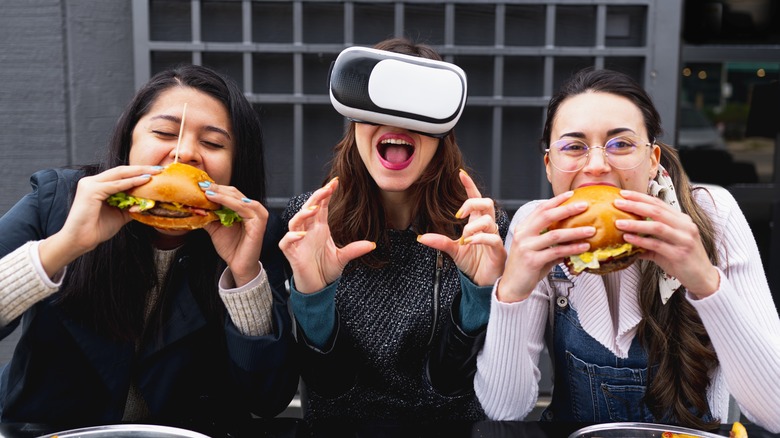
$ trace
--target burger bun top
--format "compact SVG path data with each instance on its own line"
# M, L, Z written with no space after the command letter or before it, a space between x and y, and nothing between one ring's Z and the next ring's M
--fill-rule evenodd
M183 163L175 162L165 167L163 171L152 176L150 181L127 191L127 194L136 197L149 199L161 202L174 202L207 210L218 210L220 205L209 200L198 184L203 181L214 182L205 171Z
M588 208L579 214L551 224L547 229L551 230L589 226L595 227L596 233L591 237L580 241L589 243L591 251L602 248L625 244L622 231L618 230L615 225L615 221L619 219L627 219L638 220L642 218L631 213L620 210L614 206L614 201L622 198L618 187L603 185L590 185L575 189L573 196L560 205L565 205L577 202L584 201L589 204Z

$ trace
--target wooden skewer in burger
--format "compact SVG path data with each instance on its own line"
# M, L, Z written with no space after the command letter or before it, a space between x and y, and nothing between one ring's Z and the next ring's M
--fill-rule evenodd
M234 211L209 200L198 184L204 182L214 183L214 181L205 171L178 161L179 150L185 119L187 103L183 109L174 162L159 173L152 176L148 183L111 196L106 201L111 205L120 208L129 208L129 214L134 220L159 229L176 230L189 230L201 228L211 222L219 220L225 227L242 220Z

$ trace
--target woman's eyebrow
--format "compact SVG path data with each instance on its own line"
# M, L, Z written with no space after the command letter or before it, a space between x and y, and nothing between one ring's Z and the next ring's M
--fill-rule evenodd
M611 129L606 132L607 137L611 137L625 132L630 132L636 134L634 130L626 127L619 127ZM570 132L562 134L559 138L570 137L581 139L588 137L582 132Z
M207 126L203 128L207 131L218 133L224 135L227 139L231 139L231 137L229 133L225 130L221 128L215 126L207 125Z
M229 132L224 129L212 125L208 125L204 127L206 131L218 133L224 135L227 139L231 139ZM181 118L177 116L165 114L162 114L151 117L151 120L161 119L166 120L177 123L181 123Z

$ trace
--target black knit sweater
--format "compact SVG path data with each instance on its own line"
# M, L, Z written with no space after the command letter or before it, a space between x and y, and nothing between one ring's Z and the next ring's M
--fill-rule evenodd
M373 269L357 261L349 263L343 273L336 292L335 301L340 328L336 342L348 342L354 354L333 359L358 361L357 376L340 394L324 396L316 391L315 385L310 385L307 394L306 419L313 421L324 419L367 420L399 420L417 422L431 422L445 420L481 420L485 415L473 391L461 396L446 396L434 390L426 374L426 360L431 352L442 340L442 328L451 318L453 303L460 296L461 285L457 267L447 255L442 254L443 263L436 321L434 326L434 281L438 251L417 242L417 233L411 230L387 230L387 244L378 243L376 250L388 263L380 269ZM286 224L310 195L305 194L292 199L282 218ZM497 220L502 238L506 236L508 219L504 210L498 210ZM318 365L304 362L302 373L306 384L307 367Z

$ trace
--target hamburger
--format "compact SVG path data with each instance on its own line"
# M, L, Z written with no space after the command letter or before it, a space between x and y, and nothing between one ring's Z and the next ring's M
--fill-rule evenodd
M111 205L120 208L128 208L129 214L134 220L159 229L176 230L189 230L201 228L211 222L219 220L224 226L230 226L241 219L235 212L209 200L198 184L203 181L214 182L205 171L186 164L176 162L167 166L159 173L152 176L150 181L125 192L120 192L108 198L107 202Z
M573 196L560 205L564 205L580 201L585 201L589 203L588 209L579 214L551 224L548 230L592 226L597 230L593 237L572 243L586 242L590 244L589 250L583 253L567 257L564 261L571 273L575 275L585 272L601 275L627 268L636 260L643 249L634 246L623 239L623 232L616 228L615 221L619 219L642 220L639 216L619 209L614 206L614 200L620 198L620 189L612 186L602 185L592 185L575 189Z

